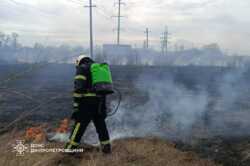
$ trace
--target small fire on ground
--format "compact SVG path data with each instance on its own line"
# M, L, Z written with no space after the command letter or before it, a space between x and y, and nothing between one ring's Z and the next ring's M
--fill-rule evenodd
M69 123L70 123L69 119L63 119L61 122L60 126L58 126L60 127L56 129L56 133L68 133L69 129Z
M62 141L66 140L68 137L69 127L70 123L69 119L63 119L60 123L59 127L55 129L52 129L52 133L46 131L48 131L48 127L45 125L43 125L35 127L31 127L26 130L25 135L25 140L29 142L40 143L48 141L46 140ZM51 139L49 139L50 136L48 135L53 135ZM57 138L59 137L60 139Z
M25 135L25 139L26 141L39 143L40 142L45 142L47 138L46 137L46 133L43 128L39 126L40 127L32 127L27 129Z

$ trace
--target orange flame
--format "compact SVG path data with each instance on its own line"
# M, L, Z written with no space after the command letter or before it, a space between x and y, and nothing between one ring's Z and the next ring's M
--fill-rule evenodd
M25 139L26 141L38 143L45 142L47 138L47 133L45 132L45 128L49 127L45 125L40 125L42 126L35 127L31 127L26 130L25 135ZM54 132L61 133L67 133L69 130L69 123L70 123L69 119L64 119L60 122L60 126L54 130L56 131Z
M59 133L67 133L69 130L69 119L63 119L61 122L60 126L58 126L60 127L56 129L56 132Z
M38 142L36 143L40 142L44 142L46 139L46 134L42 127L38 126L40 127L33 127L29 128L26 130L25 139L27 141Z

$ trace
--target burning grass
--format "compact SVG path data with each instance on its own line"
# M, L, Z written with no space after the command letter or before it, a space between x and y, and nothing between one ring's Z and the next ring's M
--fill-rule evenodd
M39 102L45 103L33 112L24 118L15 121L19 116L25 115L34 108L37 108L37 104L19 95L10 94L7 90L2 90L0 96L0 115L0 130L8 135L0 135L0 139L2 155L0 165L54 165L77 165L76 162L86 165L160 165L179 165L185 165L190 160L190 156L196 158L193 153L177 151L172 145L165 145L164 141L147 139L141 139L119 140L114 142L114 153L108 157L103 157L96 148L92 147L88 149L85 153L77 157L67 156L60 154L31 154L19 159L12 153L5 153L6 149L12 150L10 145L14 143L16 139L24 138L25 134L18 136L19 131L31 127L26 131L29 142L45 142L52 147L52 140L57 143L54 146L63 147L63 144L56 141L64 141L67 137L67 123L62 122L58 126L58 121L65 117L69 117L72 109L71 92L73 86L72 79L74 72L74 66L69 66L52 64L47 67L19 79L10 82L7 87L31 96L32 99L39 99ZM175 141L181 138L191 142L196 142L196 139L208 139L205 141L198 141L196 145L189 146L186 144L178 145L179 149L186 151L194 151L202 157L207 158L227 166L249 166L249 143L250 137L246 137L238 142L229 141L224 141L213 137L222 136L228 137L231 133L238 137L249 135L249 112L250 104L248 103L249 95L249 86L229 86L232 84L245 83L248 85L250 79L249 75L250 71L247 72L242 79L236 80L231 82L225 81L229 87L228 92L234 92L247 101L241 102L241 98L237 97L237 101L232 105L230 101L223 105L222 99L226 96L218 97L218 86L225 74L230 73L230 69L209 67L146 67L142 68L123 66L125 67L114 67L113 71L115 87L121 90L123 95L123 106L113 120L109 118L110 131L114 132L117 125L119 130L118 134L124 134L123 128L125 123L128 132L137 135L145 129L151 129L150 126L144 126L153 118L150 113L147 117L138 113L137 108L147 103L150 98L148 88L138 88L134 83L136 82L140 87L145 83L153 84L156 81L145 81L144 79L138 82L138 77L142 75L151 75L158 80L162 80L162 78L174 78L174 83L181 85L191 91L195 92L201 89L206 89L209 96L208 111L189 128L188 132L182 132L185 131L180 124L175 121L171 121L171 114L160 114L160 118L156 118L157 136L159 132L163 138L167 138ZM156 105L162 105L162 103L169 103L170 100L164 98L164 102L157 103L153 102L145 106ZM51 128L41 128L41 123L50 123ZM179 98L189 102L193 96ZM176 115L185 115L185 121L190 114L185 114L181 111ZM20 129L7 134L6 132L16 127ZM7 69L5 66L0 75L5 75ZM162 88L154 88L153 94L157 90L163 93ZM196 162L189 165L201 164L195 159L191 159ZM188 113L186 107L183 109L177 109ZM57 133L55 137L50 137L49 133L53 134ZM150 109L146 107L141 111L145 112ZM191 100L196 106L197 100ZM148 133L153 135L151 130L146 130ZM242 89L233 90L237 87L242 87ZM87 133L85 134L92 138L91 134ZM17 66L10 66L11 70ZM143 125L138 129L139 124ZM165 79L167 83L170 79ZM57 97L59 92L61 97ZM155 156L156 153L161 156ZM23 160L27 160L26 164Z

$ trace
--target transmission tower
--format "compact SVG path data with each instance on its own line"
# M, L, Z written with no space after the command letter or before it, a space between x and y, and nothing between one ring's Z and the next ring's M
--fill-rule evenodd
M145 32L144 32L146 35L145 48L147 48L148 50L149 46L149 32L150 32L148 28L147 27Z
M118 15L117 16L113 16L113 17L117 17L118 21L117 19L118 22L117 23L117 45L120 45L120 38L121 24L121 18L125 16L121 16L121 5L125 5L126 4L121 1L123 0L118 0L118 3L115 4L118 4Z
M162 36L161 39L161 43L162 55L167 55L168 53L168 49L169 39L169 35L168 28L166 25L165 31L164 31Z
M89 21L89 27L90 25L89 29L91 30L89 30L90 34L90 57L93 58L93 23L92 12L92 8L95 7L96 7L96 5L92 5L92 0L89 0L89 5L85 6L85 7L89 8L89 18L90 16Z

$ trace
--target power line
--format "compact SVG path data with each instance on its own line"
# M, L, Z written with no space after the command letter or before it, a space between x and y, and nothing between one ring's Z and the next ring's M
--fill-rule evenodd
M99 15L103 16L106 20L111 21L113 20L111 16L108 16L108 15L103 12L105 11L103 11L99 8L97 6L96 10Z
M108 13L106 8L102 5L97 5L99 6L94 6L96 7L96 11L102 16L109 20L112 20L112 14L106 14ZM81 1L79 0L80 1L74 0L66 0L69 2L79 5L81 5Z
M113 12L108 9L103 5L102 6L101 4L97 6L104 11L106 13L111 16L113 15Z
M112 20L112 16L108 14L104 13L106 12L104 11L98 6L96 9L101 15L110 20Z

